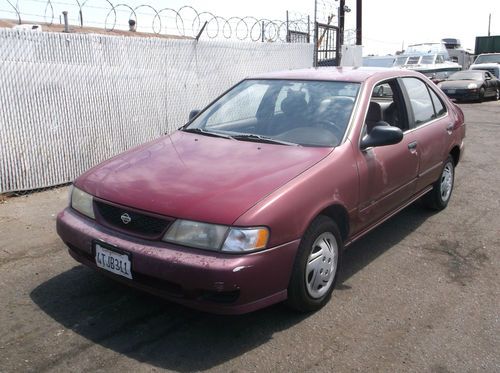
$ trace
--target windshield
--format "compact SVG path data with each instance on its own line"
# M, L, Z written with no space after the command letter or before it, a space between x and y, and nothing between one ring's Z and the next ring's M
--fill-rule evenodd
M430 64L434 63L434 55L426 55L421 58L421 63L424 64Z
M229 91L205 110L187 126L183 130L207 135L214 134L228 136L236 140L272 143L286 145L318 146L333 147L339 145L347 128L359 89L359 83L328 81L263 80L262 80L245 80Z
M463 72L457 72L451 75L450 74L449 80L483 80L483 73L481 72L465 71L461 71Z
M474 64L494 63L500 63L500 54L492 54L490 55L479 55L475 61Z
M423 43L421 44L409 45L407 49L403 53L410 54L445 54L447 53L445 45L442 43Z
M409 58L407 56L403 56L401 57L397 57L395 61L394 62L394 66L400 66L405 64L407 59Z

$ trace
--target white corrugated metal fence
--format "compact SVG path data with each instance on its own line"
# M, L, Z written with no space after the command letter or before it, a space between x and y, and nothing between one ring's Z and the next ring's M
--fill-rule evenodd
M184 124L191 109L201 108L225 90L246 76L257 73L290 68L310 67L312 63L312 44L300 44L203 41L76 34L23 32L0 28L0 193L35 189L66 183L97 163L138 144L151 140Z

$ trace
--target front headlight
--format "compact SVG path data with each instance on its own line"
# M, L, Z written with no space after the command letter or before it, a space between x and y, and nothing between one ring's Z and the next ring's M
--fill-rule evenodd
M93 197L89 194L75 187L72 187L70 200L70 204L72 208L84 215L95 220L95 216L93 208Z
M471 83L466 87L469 89L476 89L478 87L476 83Z
M179 219L174 222L163 237L164 241L180 244L186 246L215 251L234 252L247 252L262 249L266 247L269 237L269 233L268 229L263 227L253 228L232 228L227 226L221 225L210 224Z
M165 241L182 244L182 245L211 250L219 250L225 238L228 228L227 226L209 224L178 219L174 222L163 237L164 242Z

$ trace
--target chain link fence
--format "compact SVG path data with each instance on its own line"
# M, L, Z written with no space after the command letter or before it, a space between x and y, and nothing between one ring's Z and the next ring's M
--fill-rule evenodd
M83 34L45 33L0 29L0 193L44 188L69 182L87 169L118 153L172 131L186 122L190 109L203 107L226 89L248 75L275 70L308 67L312 65L313 46L309 44L261 43L121 37Z

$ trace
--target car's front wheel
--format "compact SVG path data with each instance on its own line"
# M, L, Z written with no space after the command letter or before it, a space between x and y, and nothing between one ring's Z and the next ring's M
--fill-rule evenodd
M500 100L500 88L498 88L496 89L495 100Z
M485 91L484 87L481 87L479 93L479 97L478 101L481 102L483 102L485 97Z
M441 210L447 207L449 201L453 190L454 182L454 175L455 171L454 162L451 156L448 157L444 164L441 174L439 178L433 185L433 189L428 193L424 197L423 201L425 205L429 208L436 210Z
M295 261L291 278L288 289L288 305L297 311L308 312L317 310L324 306L329 300L338 276L338 270L342 253L342 239L337 226L334 221L325 216L318 216L311 224L305 233L300 243Z

